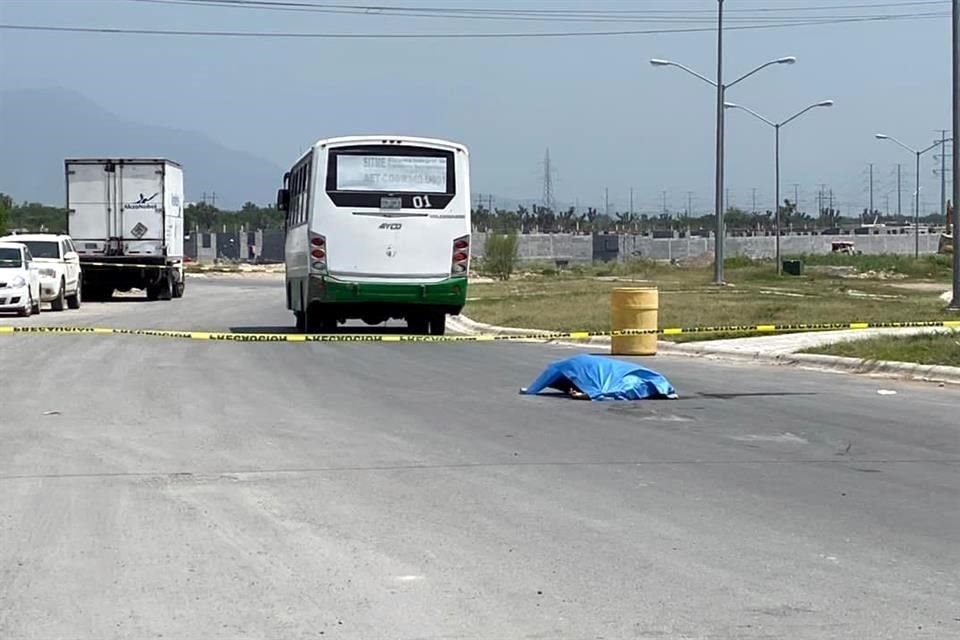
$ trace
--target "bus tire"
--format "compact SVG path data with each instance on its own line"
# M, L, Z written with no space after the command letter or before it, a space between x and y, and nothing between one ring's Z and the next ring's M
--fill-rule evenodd
M438 312L431 315L429 321L429 331L430 335L441 336L445 334L446 316L445 312Z
M306 323L306 314L302 311L294 311L296 331L300 333L305 333L307 328Z
M429 326L429 322L427 317L422 315L416 314L418 315L411 315L406 318L409 333L413 335L424 335L428 334Z

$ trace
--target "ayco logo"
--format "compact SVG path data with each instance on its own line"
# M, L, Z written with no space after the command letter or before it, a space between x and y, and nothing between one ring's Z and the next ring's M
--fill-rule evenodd
M379 229L394 230L399 230L403 227L401 223L385 223L387 222L379 224Z
M124 210L137 209L151 209L158 206L152 202L158 197L159 193L155 193L148 197L144 194L140 193L138 198L135 202L124 204Z

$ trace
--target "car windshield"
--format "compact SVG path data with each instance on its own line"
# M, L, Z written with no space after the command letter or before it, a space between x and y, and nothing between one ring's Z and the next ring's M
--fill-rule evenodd
M0 248L0 268L20 268L22 264L21 250L14 248Z
M52 241L23 241L23 244L27 246L34 258L51 258L56 259L60 258L58 242Z

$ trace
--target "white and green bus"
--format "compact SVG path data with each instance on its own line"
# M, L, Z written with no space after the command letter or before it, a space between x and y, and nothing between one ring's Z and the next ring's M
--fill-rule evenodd
M333 331L340 324L357 318L372 326L395 318L405 320L411 333L443 335L447 315L458 315L465 304L470 257L470 202L469 158L466 146L445 140L397 136L364 136L323 139L315 143L285 175L276 203L286 214L285 262L287 307L294 312L298 330L312 333Z

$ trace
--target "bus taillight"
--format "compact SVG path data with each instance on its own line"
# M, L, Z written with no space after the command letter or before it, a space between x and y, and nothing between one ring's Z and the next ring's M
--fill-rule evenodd
M453 244L451 273L454 275L466 275L468 270L470 240L470 236L463 236L454 240Z
M319 235L311 234L310 243L311 249L310 253L312 270L322 273L327 271L327 264L326 241L325 236Z

